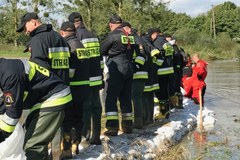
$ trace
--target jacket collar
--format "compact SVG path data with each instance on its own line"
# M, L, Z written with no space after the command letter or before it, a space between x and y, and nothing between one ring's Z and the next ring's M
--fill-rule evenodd
M35 29L30 33L31 38L32 37L42 32L44 32L52 30L52 25L50 24L43 24L41 25Z
M85 29L86 28L84 24L82 22L78 27L78 28L83 29Z
M72 35L69 35L63 38L67 41L69 41L69 40L77 38L75 34L70 34Z

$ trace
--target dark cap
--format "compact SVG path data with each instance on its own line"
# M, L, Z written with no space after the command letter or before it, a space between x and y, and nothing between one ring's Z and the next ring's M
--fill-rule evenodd
M27 13L21 17L21 22L17 30L15 31L18 32L22 32L23 31L26 24L26 23L32 19L38 19L38 15L36 13L32 12L31 13Z
M110 19L109 23L118 24L122 23L122 21L121 17L115 14L110 18Z
M127 27L126 26L130 28L132 27L130 23L125 21L123 22L122 22L121 26L123 27Z
M82 17L80 13L76 12L72 12L69 16L68 18L70 22L74 23L75 22L82 21Z
M148 28L147 34L150 35L151 35L156 32L159 33L159 29L157 28L150 28L149 30Z
M172 38L172 36L170 34L166 33L164 35L165 38L169 37Z
M72 22L63 22L60 29L63 31L75 32L76 31L75 26Z

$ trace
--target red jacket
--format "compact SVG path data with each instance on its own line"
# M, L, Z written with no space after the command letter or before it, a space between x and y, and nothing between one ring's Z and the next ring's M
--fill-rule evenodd
M193 74L192 72L192 77L195 78L196 78L201 81L204 81L207 75L207 65L208 65L205 61L201 60L199 60L192 68Z

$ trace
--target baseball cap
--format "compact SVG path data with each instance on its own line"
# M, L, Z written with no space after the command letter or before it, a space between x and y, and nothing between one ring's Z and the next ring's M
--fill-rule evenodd
M23 31L26 24L26 23L32 19L38 19L38 15L36 13L32 12L28 13L27 13L21 17L21 22L17 30L15 31L18 32L22 32Z
M72 12L69 16L68 18L70 22L74 23L75 22L82 21L82 17L80 13L76 12Z
M170 34L166 33L164 35L165 38L170 37L172 37Z
M121 17L115 14L113 15L111 16L113 17L110 17L109 23L118 24L122 23L122 21Z
M149 30L148 28L147 34L151 35L156 32L157 32L159 33L159 29L155 28L150 28Z
M63 31L75 32L76 31L75 26L72 22L63 22L60 29Z
M121 26L123 27L127 27L126 26L130 28L131 28L131 24L129 22L123 21L125 22L122 22Z

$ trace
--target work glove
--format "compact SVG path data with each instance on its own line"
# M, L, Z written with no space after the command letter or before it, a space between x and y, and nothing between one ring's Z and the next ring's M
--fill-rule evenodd
M6 132L0 129L0 143L4 141L5 141L5 139L9 137L11 134L11 133Z

